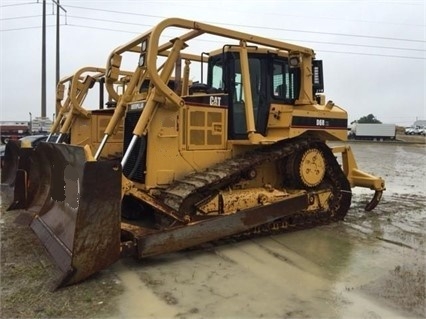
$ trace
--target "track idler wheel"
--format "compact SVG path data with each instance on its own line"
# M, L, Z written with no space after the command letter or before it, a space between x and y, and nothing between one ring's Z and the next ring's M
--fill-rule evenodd
M287 173L292 181L299 186L311 188L316 186L320 184L323 180L326 172L326 160L322 152L317 148L309 148L292 156L289 161L287 167Z

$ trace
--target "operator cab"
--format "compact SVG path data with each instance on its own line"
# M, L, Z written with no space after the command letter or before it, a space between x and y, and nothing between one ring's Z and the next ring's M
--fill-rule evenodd
M248 58L250 78L251 96L253 107L256 132L265 136L267 128L271 103L280 104L295 105L299 97L301 86L301 71L299 66L294 67L290 66L287 53L272 53L264 49L251 48ZM244 95L245 97L242 75L240 55L237 49L231 47L228 51L210 55L208 66L208 86L220 90L229 95L228 110L228 121L229 125L228 140L241 140L248 139ZM322 61L314 61L314 71L318 72L319 76L313 78L314 94L321 92L323 87L322 80L322 64L316 63Z

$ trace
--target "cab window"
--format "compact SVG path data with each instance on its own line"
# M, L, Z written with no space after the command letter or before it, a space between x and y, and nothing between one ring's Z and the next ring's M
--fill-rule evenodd
M299 68L291 68L289 67L287 59L280 59L276 58L273 62L272 87L273 97L274 99L283 101L286 103L293 104L298 97L299 91Z

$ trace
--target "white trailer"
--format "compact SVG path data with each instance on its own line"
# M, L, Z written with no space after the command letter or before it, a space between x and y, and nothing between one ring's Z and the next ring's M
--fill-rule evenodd
M45 133L50 132L51 126L52 128L53 123L51 119L47 117L37 117L34 119L32 119L30 123L32 135L33 134Z
M350 134L350 138L356 139L369 140L391 140L395 139L396 131L396 124L383 124L361 123L356 123L352 128Z

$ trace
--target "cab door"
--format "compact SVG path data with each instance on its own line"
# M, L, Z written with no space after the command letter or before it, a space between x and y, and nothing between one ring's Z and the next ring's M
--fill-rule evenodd
M209 75L209 84L214 88L218 88L223 90L229 95L228 106L228 122L229 126L228 135L228 139L233 140L241 140L248 139L247 131L245 103L244 98L246 89L243 85L241 67L241 63L238 52L227 52L220 56L210 58ZM265 135L266 131L270 104L268 79L267 75L268 66L267 55L257 54L249 54L249 66L251 93L256 128L256 132Z

